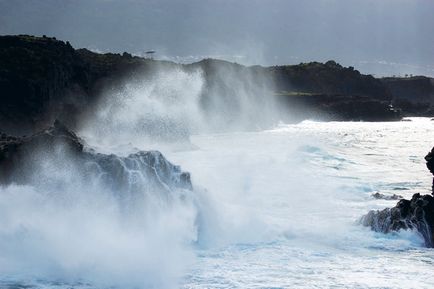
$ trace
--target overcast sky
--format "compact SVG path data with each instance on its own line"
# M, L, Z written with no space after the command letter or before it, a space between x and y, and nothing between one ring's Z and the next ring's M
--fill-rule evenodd
M54 36L63 40L69 40L75 48L85 47L101 51L130 52L138 54L151 49L157 50L158 57L182 61L190 61L204 57L218 57L246 64L291 64L315 60L322 61L333 59L346 65L352 65L364 72L376 74L425 74L434 75L434 0L0 0L0 34L29 34Z

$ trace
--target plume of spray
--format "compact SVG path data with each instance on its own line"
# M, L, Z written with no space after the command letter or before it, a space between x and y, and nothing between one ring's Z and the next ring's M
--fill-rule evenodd
M214 60L205 60L189 65L167 65L155 64L150 70L118 87L104 92L101 96L95 111L84 119L78 130L91 145L110 146L131 144L140 148L147 148L151 144L162 143L188 142L190 135L208 133L253 130L269 127L279 121L272 91L272 81L261 67L245 67L237 64Z
M136 151L130 145L140 149L148 149L151 144L159 147L166 142L188 142L190 135L219 132L228 132L263 129L277 122L275 106L272 96L272 82L265 75L260 67L246 67L221 61L206 60L199 63L185 66L174 65L155 67L149 72L128 81L116 89L107 90L91 115L86 117L80 125L79 133L92 145L116 155L101 155L90 151L91 159L78 159L60 144L52 151L38 150L24 163L22 173L27 175L25 185L16 184L0 189L0 215L3 221L0 230L0 269L2 274L18 274L64 280L85 280L99 284L144 287L154 286L161 288L173 286L193 257L190 249L193 244L212 243L213 234L225 231L205 190L178 187L176 179L181 177L180 173L157 152L130 154ZM157 180L164 176L162 186ZM120 145L127 145L125 151Z
M150 75L146 75L138 81L127 82L124 86L105 93L92 116L85 120L80 133L90 139L97 138L105 144L110 144L114 142L118 144L125 144L129 143L140 144L157 141L170 141L176 139L184 140L188 135L189 130L199 130L202 123L198 99L202 88L201 71L194 71L187 73L176 67L163 71L158 68Z
M201 100L202 108L208 117L207 122L206 132L250 131L260 129L269 128L279 120L277 113L276 105L273 93L273 82L265 68L259 67L248 67L228 62L208 59L192 65L198 65L204 70L204 79L205 85L202 91Z

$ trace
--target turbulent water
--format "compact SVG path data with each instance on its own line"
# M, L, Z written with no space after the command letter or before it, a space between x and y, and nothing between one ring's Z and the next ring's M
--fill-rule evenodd
M410 197L414 192L429 193L431 177L425 166L423 158L432 146L434 138L434 123L428 119L415 119L411 122L369 123L328 122L324 123L307 121L296 125L283 125L273 130L254 133L202 136L193 137L193 143L198 146L198 150L171 154L170 158L192 172L194 182L207 188L221 222L221 229L214 232L213 241L220 242L218 247L198 249L196 263L183 282L184 288L292 288L296 287L383 288L433 288L434 278L431 273L434 263L434 251L422 247L423 241L417 233L408 232L386 235L375 233L357 224L358 218L369 210L395 205L396 201L375 200L370 195L374 193L395 194Z
M123 217L110 198L82 196L72 205L47 196L33 187L12 186L1 188L0 207L0 268L2 288L116 288L317 288L433 288L434 250L423 248L423 239L415 232L402 232L385 235L358 225L358 219L370 210L393 206L397 201L377 200L370 196L374 193L410 197L414 192L429 193L432 179L422 159L434 144L434 122L424 118L416 118L406 122L373 123L353 122L321 122L307 121L292 125L283 124L266 131L219 134L200 134L191 137L191 145L183 148L140 147L140 149L160 149L169 160L191 174L194 191L192 195L176 197L168 204L155 199L142 216ZM130 147L121 147L124 152Z

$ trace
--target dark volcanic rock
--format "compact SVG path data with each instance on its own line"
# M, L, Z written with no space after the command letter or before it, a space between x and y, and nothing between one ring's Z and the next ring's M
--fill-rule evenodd
M301 92L305 94L342 95L358 96L387 101L391 100L392 96L387 88L383 85L381 81L375 78L371 75L365 75L356 70L352 67L344 67L333 61L329 61L325 63L314 62L306 63L302 63L298 65L291 65L270 67L271 72L273 73L278 91L285 92Z
M25 35L18 36L0 36L0 89L1 93L0 118L0 130L12 134L30 134L49 126L55 119L59 119L73 128L82 113L93 110L93 105L97 100L102 89L110 84L116 86L124 79L136 73L140 70L145 70L148 64L152 61L136 57L123 56L119 54L97 54L85 49L75 50L69 43L46 37L37 37Z
M84 115L92 115L98 102L106 90L113 90L135 81L143 81L143 77L151 77L157 70L168 69L179 69L187 71L198 68L202 70L205 83L201 101L205 114L212 104L224 102L230 117L238 117L240 109L234 99L243 96L238 95L240 87L250 95L252 84L262 86L271 81L274 90L267 92L255 91L258 95L254 101L277 97L281 101L282 115L297 114L297 108L301 106L305 108L301 114L291 119L300 120L317 116L321 119L346 120L396 120L401 116L389 107L393 97L385 83L369 75L364 75L351 67L345 68L333 61L322 63L315 62L296 65L265 67L256 66L248 67L233 63L208 59L194 64L183 65L165 61L159 61L133 56L127 53L121 54L108 53L100 54L84 49L75 49L68 43L51 38L22 35L18 36L0 36L0 89L1 93L0 118L0 130L12 134L30 134L45 128L57 118L73 129ZM260 102L257 107L263 107Z
M274 80L279 102L300 120L310 118L325 120L352 121L394 121L402 118L400 111L391 107L392 96L390 92L381 81L370 75L364 75L351 67L346 68L333 61L322 63L314 62L295 65L270 67Z
M394 208L387 208L381 211L371 211L361 219L361 223L365 226L369 226L373 230L379 232L388 233L392 231L398 231L402 229L406 230L411 229L417 230L423 237L427 247L434 247L434 197L431 195L426 195L414 194L411 200L401 199ZM425 158L427 162L427 166L430 172L434 174L434 148ZM379 193L372 195L377 198L381 198L381 194Z
M425 157L427 167L432 174L434 175L434 146L433 149ZM434 196L434 179L433 177L432 193Z
M1 36L0 41L0 89L1 93L0 118L0 130L27 132L32 131L41 123L45 123L48 112L55 106L63 102L66 97L66 87L73 87L73 83L81 83L81 87L85 87L87 82L87 76L84 63L77 56L74 49L68 44L51 38L40 38L29 36Z
M425 155L425 159L427 163L426 162L427 167L432 174L434 175L434 147L427 155L426 157Z
M0 183L4 185L13 183L22 184L48 184L52 187L64 186L66 182L74 180L81 184L91 185L97 182L115 193L143 194L147 191L156 190L168 193L173 190L180 189L192 189L189 174L181 171L179 167L169 163L159 151L143 151L124 157L96 153L84 150L83 141L59 122L57 120L52 127L28 137L11 137L1 133L0 142Z
M411 77L389 77L380 79L385 85L391 93L393 100L393 104L401 109L406 116L434 116L434 79L432 78L421 76L413 76Z
M394 194L392 195L388 195L382 194L378 192L374 194L371 195L376 199L393 200L398 200L403 198L402 196Z
M48 129L35 134L29 137L18 137L8 136L2 132L0 139L0 166L1 170L0 179L0 183L7 184L14 182L19 183L25 182L26 175L25 171L29 171L34 168L35 163L34 155L36 152L41 150L49 152L53 150L55 146L60 145L64 146L68 151L75 154L79 154L83 152L83 146L79 138L73 133L67 130L60 122L56 120L53 126Z
M411 200L400 200L394 208L387 208L381 211L371 211L361 219L361 223L365 226L369 226L373 230L378 232L387 233L394 231L413 229L417 230L423 237L427 247L434 247L434 240L433 236L434 224L434 198L430 195L426 195L414 194Z

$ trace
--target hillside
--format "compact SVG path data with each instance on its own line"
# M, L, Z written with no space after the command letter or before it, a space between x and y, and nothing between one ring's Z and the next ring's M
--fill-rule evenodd
M345 68L333 61L322 63L315 62L281 66L266 67L256 66L248 67L220 60L207 59L196 63L185 65L136 57L127 53L119 54L110 53L100 54L84 49L74 49L69 42L60 41L53 38L21 35L19 36L0 36L0 89L1 93L0 120L0 130L8 132L30 133L51 123L55 118L60 119L73 128L78 119L84 113L92 113L93 105L104 95L104 91L153 74L156 70L173 69L189 70L202 69L205 82L202 94L204 108L211 106L212 98L221 97L229 100L227 107L233 115L237 115L237 108L231 105L230 100L238 97L236 87L252 88L252 84L272 87L272 92L264 92L263 98L276 98L280 104L282 118L290 122L314 117L329 120L395 120L400 118L399 108L405 113L420 114L420 108L407 109L406 102L412 94L419 101L415 103L428 103L422 108L426 115L432 105L432 87L427 84L426 78L410 79L377 79L369 75L364 75L351 67ZM391 109L392 102L397 110Z

